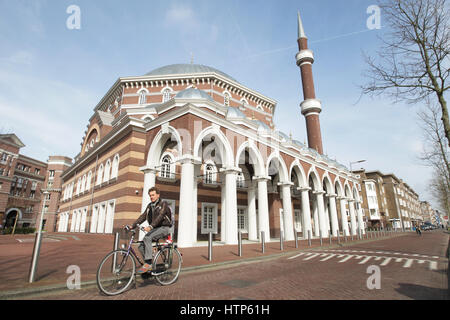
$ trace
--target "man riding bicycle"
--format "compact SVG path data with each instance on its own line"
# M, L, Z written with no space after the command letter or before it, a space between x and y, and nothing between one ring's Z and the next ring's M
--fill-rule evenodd
M141 274L148 272L152 270L152 242L155 240L166 236L173 232L172 212L167 202L160 200L160 191L155 187L151 187L148 192L151 200L143 214L135 221L131 227L133 230L138 224L142 224L146 220L149 224L149 226L144 228L144 231L147 232L142 242L139 247L139 250L144 258L145 263L137 272Z

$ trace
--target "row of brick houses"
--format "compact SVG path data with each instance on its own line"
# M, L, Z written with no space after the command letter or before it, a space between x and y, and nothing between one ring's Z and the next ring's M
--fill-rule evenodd
M418 224L421 224L426 221L432 222L431 216L434 211L429 203L420 201L419 196L406 182L399 178L394 174L384 174L379 171L354 170L353 172L360 182L362 199L362 208L364 215L364 219L367 227L379 228L387 227L409 229Z
M63 171L69 167L72 163L72 159L61 156L50 156L47 162L40 161L21 154L20 149L26 145L13 133L9 134L0 134L0 224L4 227L35 227L39 224L36 222L40 213L44 211L43 224L46 231L54 231L58 212L62 181L60 177Z
M11 225L13 212L26 210L27 203L10 206L17 194L34 203L33 215L27 220L19 213L19 224L38 225L38 212L44 211L45 230L61 232L112 233L135 220L150 201L146 190L155 185L161 190L161 198L167 201L175 213L175 237L180 247L189 247L213 233L215 239L227 244L236 244L240 230L245 238L255 241L283 236L287 240L293 240L296 232L301 236L356 235L370 226L396 224L394 212L398 211L406 228L413 222L412 213L417 214L418 196L402 181L392 175L350 172L347 168L323 154L319 115L323 108L315 93L312 70L314 59L299 15L296 63L300 69L304 99L298 111L305 117L308 146L276 129L273 119L276 108L276 101L244 85L224 72L208 66L193 64L167 65L140 76L119 78L99 102L90 118L82 140L80 153L73 160L60 156L50 156L48 162L22 161L34 174L17 167L17 160L26 158L18 153L23 144L15 135L6 135L0 150L16 162L4 166L1 184L0 212L6 225ZM22 194L12 182L22 176L22 170L36 182L35 199L30 200L31 189ZM371 187L381 186L382 198Z

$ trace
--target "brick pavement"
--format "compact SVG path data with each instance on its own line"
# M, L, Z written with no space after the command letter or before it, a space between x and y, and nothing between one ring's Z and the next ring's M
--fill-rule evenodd
M49 234L50 237L61 236L67 236L67 240L55 241L49 240L43 243L36 282L32 284L27 284L28 271L33 247L33 242L19 242L10 236L0 236L0 281L0 292L10 291L18 289L31 291L39 287L60 284L64 285L68 276L65 272L68 265L78 265L82 272L82 282L95 280L95 275L98 264L105 254L112 249L113 236L109 235L75 234ZM202 266L207 267L218 266L222 263L249 261L247 259L258 259L280 254L279 242L266 243L266 253L261 254L261 244L248 244L244 246L242 258L237 256L237 246L215 246L213 252L213 262L208 262L207 257L207 247L198 247L179 250L183 253L183 272L179 282L174 286L161 288L155 293L146 292L142 297L153 298L161 297L172 299L200 299L193 286L189 290L190 294L186 294L179 286L189 288L189 281L185 280L190 274L184 270L195 269ZM370 244L375 248L389 243L394 250L396 246L404 248L405 243L402 239L416 235L409 232L407 235L395 234L395 239L377 240L375 243L373 239L352 242L352 248L365 247ZM200 278L205 280L218 278L225 271L216 267L215 272L202 272ZM308 247L307 241L299 241L300 249L319 249L320 245L318 240L314 240L311 248ZM284 254L300 250L295 248L294 241L284 243ZM264 274L272 272L268 267L272 264L268 263L263 266L252 264L252 268L263 268L259 270ZM434 239L434 234L430 232L423 237L423 244ZM311 277L314 277L314 269L324 264L313 263L313 269L309 272ZM145 280L144 286L154 286L153 280ZM16 236L17 239L33 239L33 236ZM209 297L217 297L217 290L212 289ZM428 244L421 249L416 249L422 252L429 252ZM441 249L446 245L442 240L439 245ZM237 269L242 268L246 269L245 265L236 265ZM192 273L192 280L200 276ZM69 235L74 235L80 240L72 239ZM267 289L261 289L262 293L268 294ZM328 239L323 243L328 246ZM126 297L122 295L118 299ZM336 238L333 242L335 247ZM345 244L350 245L350 241ZM180 293L184 292L184 296ZM301 293L298 297L302 297Z
M305 260L301 256L291 259L298 254L298 250L287 255L269 260L238 265L231 267L212 270L208 269L199 272L182 274L178 282L171 286L163 287L156 285L153 280L138 279L138 288L130 290L119 296L111 297L102 296L96 288L69 292L55 296L46 296L47 299L63 300L67 299L86 300L127 300L131 299L154 300L233 300L237 299L256 300L320 300L324 299L343 300L382 300L437 299L448 300L447 266L446 252L449 238L447 234L435 232L426 234L420 239L414 234L408 234L397 238L360 243L344 248L353 251L383 252L385 256L399 257L399 253L406 253L401 259L419 254L425 254L438 262L436 270L431 270L425 265L416 263L406 268L403 263L392 262L381 267L381 289L368 290L366 283L368 277L366 264L361 265L359 259L350 259L340 264L336 258L319 262L320 255L313 259ZM321 253L327 250L317 247L307 253ZM333 248L328 251L335 251L343 248ZM375 263L371 260L370 264L378 264L382 262Z

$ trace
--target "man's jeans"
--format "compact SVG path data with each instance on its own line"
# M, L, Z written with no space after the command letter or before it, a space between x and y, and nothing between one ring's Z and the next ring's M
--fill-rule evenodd
M140 244L138 248L144 258L146 262L153 259L152 258L153 253L152 250L152 243L155 239L159 239L164 237L168 235L173 232L173 227L169 227L164 226L153 229L146 234L143 239L143 243Z

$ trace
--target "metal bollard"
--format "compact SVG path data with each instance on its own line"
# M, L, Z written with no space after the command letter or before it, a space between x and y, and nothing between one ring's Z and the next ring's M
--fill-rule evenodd
M35 239L33 251L32 261L31 263L29 275L29 283L30 283L34 282L35 274L36 274L37 266L39 258L41 243L42 238L42 234L39 230L36 234Z
M115 234L113 247L113 251L118 250L120 238L120 235L117 231ZM111 268L112 273L114 273L115 267L117 263L117 257L115 253L113 256L113 258Z
M330 246L332 243L332 234L333 233L329 232L329 242Z
M284 232L282 231L280 231L280 250L283 251L284 249L284 244L283 242L284 238L283 240L284 236Z
M311 230L308 230L308 243L310 247L312 245L311 236L312 238L311 231Z
M242 233L239 229L238 236L238 252L240 258L242 255Z
M262 249L262 253L265 253L265 236L264 238L265 232L263 231L261 231L261 239Z
M337 234L337 243L340 244L340 232L338 229Z
M344 236L343 234L345 242L347 242L347 238L348 234L347 230L344 229Z
M212 232L209 232L208 237L208 261L212 261Z
M323 245L322 238L322 232L323 231L319 230L320 244L321 247Z
M295 248L298 248L298 232L294 230L295 242Z

